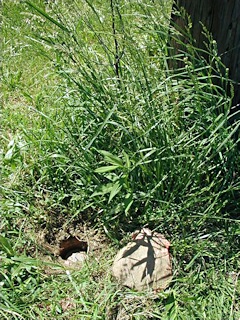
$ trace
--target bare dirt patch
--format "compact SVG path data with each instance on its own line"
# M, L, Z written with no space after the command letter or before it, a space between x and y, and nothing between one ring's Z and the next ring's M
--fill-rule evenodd
M52 261L56 261L66 267L77 268L81 267L85 260L90 257L100 261L101 258L104 254L105 249L109 246L109 241L103 233L89 225L78 222L76 221L68 225L59 225L57 228L56 225L51 228L40 229L37 233L36 238L43 254L43 260Z

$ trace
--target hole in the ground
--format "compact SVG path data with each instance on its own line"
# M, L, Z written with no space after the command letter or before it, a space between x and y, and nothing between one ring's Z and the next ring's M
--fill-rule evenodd
M87 252L88 250L88 246L87 242L79 240L75 237L71 237L69 238L61 241L59 250L59 254L61 258L65 260L69 258L73 253L83 252Z

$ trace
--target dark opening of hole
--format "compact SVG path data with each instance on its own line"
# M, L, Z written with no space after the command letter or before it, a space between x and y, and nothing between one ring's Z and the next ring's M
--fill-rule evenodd
M79 240L75 237L71 237L67 239L62 241L61 241L59 253L62 259L66 260L69 257L74 253L81 252L87 252L88 248L88 246L87 242Z

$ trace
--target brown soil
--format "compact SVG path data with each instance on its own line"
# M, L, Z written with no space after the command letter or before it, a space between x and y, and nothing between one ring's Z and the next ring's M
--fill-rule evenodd
M76 221L76 220L66 224L62 223L60 218L58 221L52 221L53 225L49 224L43 228L38 229L35 236L39 254L40 252L40 259L47 262L56 262L64 267L77 268L81 267L83 261L75 263L70 260L71 262L67 259L74 253L80 252L88 258L90 257L100 261L109 245L109 240L102 232L88 224ZM51 268L47 267L47 273L51 273Z

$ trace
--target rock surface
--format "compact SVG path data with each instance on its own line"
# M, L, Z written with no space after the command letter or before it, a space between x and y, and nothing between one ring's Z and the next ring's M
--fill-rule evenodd
M163 290L168 286L172 278L172 273L171 258L169 252L170 243L164 236L156 232L154 232L144 227L140 232L135 232L132 242L129 243L119 251L114 261L112 269L113 274L119 282L123 285L138 291L142 291L151 288L154 290Z

